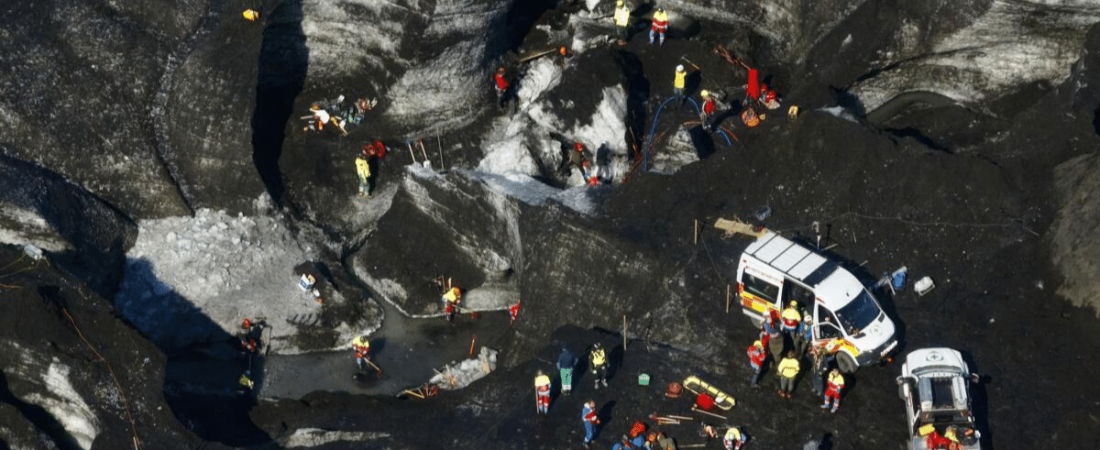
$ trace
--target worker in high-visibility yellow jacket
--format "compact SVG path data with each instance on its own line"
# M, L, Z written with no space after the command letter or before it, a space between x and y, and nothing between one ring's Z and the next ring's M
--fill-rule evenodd
M831 406L831 412L835 413L839 407L841 394L845 384L844 378L838 369L834 369L828 374L828 386L824 394L824 401L821 408L825 409L830 407L830 398L832 399Z
M795 385L795 380L800 370L800 364L798 358L795 356L793 351L789 351L780 363L777 370L780 377L780 387L778 392L779 396L790 399L792 397L791 393Z
M620 36L618 43L621 46L626 45L629 40L629 32L630 10L623 0L617 0L616 7L614 14L614 21Z
M597 390L602 382L604 387L608 386L606 378L607 375L608 363L606 352L602 345L599 342L595 343L593 348L589 355L589 366L594 376L595 387Z
M685 67L682 65L678 65L675 72L673 86L674 84L674 96L683 102L685 98L684 93L686 82L687 73Z
M801 313L797 310L797 302L791 301L787 307L783 311L781 317L783 331L793 335L796 331L802 319Z
M536 392L536 407L539 414L547 414L550 401L551 379L540 370L538 370L534 383Z
M742 446L747 440L747 436L740 431L737 427L730 427L727 431L724 436L723 442L726 450L740 450Z
M365 145L360 154L355 161L356 171L359 181L359 190L358 195L362 197L369 197L370 195L369 179L371 175L369 163L369 150Z

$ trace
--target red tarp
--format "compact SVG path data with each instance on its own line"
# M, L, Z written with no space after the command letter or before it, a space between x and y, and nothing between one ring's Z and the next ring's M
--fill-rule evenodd
M755 100L759 99L760 93L760 88L759 84L758 71L755 69L749 69L748 77L747 90L747 96Z

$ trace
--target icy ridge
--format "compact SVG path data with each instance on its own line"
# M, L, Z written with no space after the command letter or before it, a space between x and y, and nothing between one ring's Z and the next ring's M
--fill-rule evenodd
M969 26L943 39L925 56L901 64L897 67L857 84L852 91L862 102L867 111L873 110L901 92L925 90L941 94L959 102L974 105L1014 87L1041 80L1056 84L1064 81L1069 75L1073 62L1078 58L1088 27L1100 20L1100 5L1077 2L1012 2L997 0L986 12ZM1036 27L1027 22L1036 14L1043 14L1044 27ZM876 65L887 66L901 56L889 53ZM905 45L908 49L918 44L914 41ZM903 37L914 34L899 30ZM1061 5L1061 9L1049 8L1053 4Z

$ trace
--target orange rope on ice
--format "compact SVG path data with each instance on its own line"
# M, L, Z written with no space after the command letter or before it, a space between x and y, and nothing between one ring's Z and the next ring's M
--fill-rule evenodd
M122 388L111 366L85 337L77 325L75 321L66 308L62 308L63 313L72 324L79 337L99 360L104 363L108 370L110 375L119 391L120 398L122 399L127 417L131 425L133 437L133 442L135 450L141 450L140 441L137 434L135 422L131 414L131 410L128 401Z

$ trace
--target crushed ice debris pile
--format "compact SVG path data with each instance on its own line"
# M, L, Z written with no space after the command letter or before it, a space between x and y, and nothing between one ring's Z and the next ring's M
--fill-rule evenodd
M453 362L447 365L428 381L437 385L442 389L461 389L492 372L496 367L497 351L486 347L481 347L477 358L467 359L457 363Z

